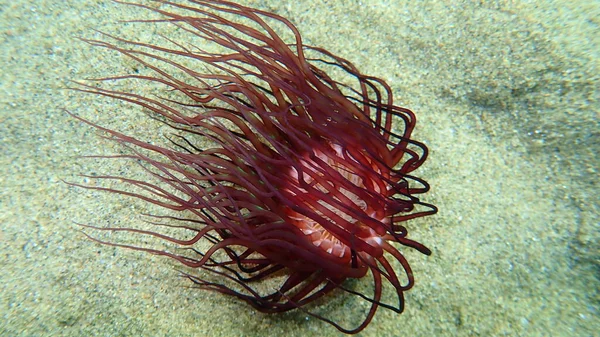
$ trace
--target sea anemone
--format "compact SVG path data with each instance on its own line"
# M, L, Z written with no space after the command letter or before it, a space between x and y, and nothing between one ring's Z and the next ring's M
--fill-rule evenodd
M134 160L142 165L149 179L137 179L111 175L91 177L118 182L119 186L74 185L132 196L182 215L157 216L152 227L187 231L187 237L137 228L87 227L114 232L123 231L152 236L186 249L162 250L89 237L102 243L170 257L186 267L182 274L201 288L237 297L263 313L276 313L297 309L323 320L345 333L357 333L368 325L379 306L402 313L404 304L403 293L415 284L409 264L398 248L405 245L429 256L431 250L407 237L404 221L435 213L437 209L414 196L429 190L427 182L410 174L427 159L427 146L410 138L416 121L413 111L394 105L391 88L383 80L362 74L352 63L324 49L303 44L299 31L290 21L275 14L224 1L191 0L184 2L158 1L153 5L119 2L151 10L159 17L128 22L170 27L172 35L161 35L162 43L156 44L100 33L104 39L81 39L89 44L115 51L137 63L142 72L96 79L98 84L134 81L163 89L160 95L148 95L87 83L77 83L76 89L141 106L149 116L160 121L176 132L164 146L138 139L78 117L126 147L128 153L109 157ZM353 328L343 328L338 322L309 310L306 305L336 290L356 296L370 304L359 324ZM365 295L348 287L346 280L369 276L373 281L373 294ZM382 302L384 284L391 285L398 300L396 306ZM180 34L187 36L184 43L176 37ZM292 42L280 37L288 33ZM211 246L202 250L202 241ZM192 44L200 38L204 45ZM279 34L274 27L285 28ZM273 280L282 280L272 287Z

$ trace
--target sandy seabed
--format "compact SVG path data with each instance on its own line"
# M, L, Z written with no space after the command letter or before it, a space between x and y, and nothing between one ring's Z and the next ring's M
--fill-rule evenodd
M431 149L430 158L417 173L431 184L433 190L422 198L440 207L437 215L408 222L410 236L434 250L430 258L407 252L418 283L406 296L406 311L401 315L382 309L361 336L591 336L600 329L600 268L598 175L600 146L600 28L600 2L581 1L465 1L246 0L240 2L288 17L299 27L307 43L324 47L354 62L363 72L383 78L394 87L397 103L418 113L415 136ZM61 180L75 181L81 173L126 171L109 161L80 160L78 156L119 151L114 144L98 137L98 133L68 115L65 109L122 131L151 129L152 125L126 106L63 89L73 80L105 75L129 62L123 58L88 46L75 37L93 35L92 27L131 36L153 33L132 24L118 23L119 19L144 16L144 11L105 0L0 1L0 244L2 271L0 275L0 336L318 336L339 335L336 329L300 313L266 317L224 296L192 290L165 259L99 245L85 239L74 222L102 225L123 225L140 220L138 214L149 211L142 202L70 187Z

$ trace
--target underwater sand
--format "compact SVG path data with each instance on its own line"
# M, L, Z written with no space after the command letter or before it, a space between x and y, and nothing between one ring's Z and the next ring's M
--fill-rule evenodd
M381 308L362 336L591 336L600 329L600 230L599 176L600 121L600 2L581 1L493 1L442 1L252 0L238 1L290 18L299 27L307 43L324 47L354 62L363 72L384 78L395 89L397 103L418 113L415 137L426 142L431 152L428 161L415 173L429 182L433 189L422 199L439 206L439 214L406 223L411 237L433 249L432 257L407 252L417 282L407 294L405 311L401 316ZM77 174L108 171L126 173L112 162L83 160L76 156L120 151L96 132L66 114L65 109L123 131L145 129L147 122L124 106L64 89L70 80L105 75L127 62L124 58L100 51L74 39L92 35L91 28L135 35L137 26L115 22L126 17L143 17L144 11L103 0L0 1L0 260L0 336L338 336L336 329L299 312L268 317L221 295L191 289L166 259L100 245L87 240L73 222L120 226L141 220L138 214L149 211L142 202L70 187L60 180L81 181Z

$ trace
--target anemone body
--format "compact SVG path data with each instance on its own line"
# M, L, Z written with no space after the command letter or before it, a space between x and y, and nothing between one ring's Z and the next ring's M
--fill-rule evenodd
M131 189L88 187L132 196L181 213L180 217L160 217L166 221L155 226L184 228L192 237L180 238L153 231L129 228L100 228L109 231L126 231L158 237L179 246L193 249L186 254L99 240L95 241L171 257L191 269L201 269L214 273L184 274L200 287L237 297L263 312L281 312L299 308L332 324L345 333L355 333L365 328L380 305L401 312L403 308L403 293L414 285L411 267L397 248L405 246L430 255L426 247L409 239L403 221L435 213L435 207L421 202L415 195L428 191L427 182L411 175L427 158L427 147L410 138L417 119L411 111L394 104L390 87L380 79L362 74L353 64L323 49L304 45L296 27L283 17L230 2L197 0L179 2L161 1L148 5L138 3L130 4L153 12L158 18L132 21L141 24L168 25L180 32L220 48L220 52L208 52L202 47L164 36L164 44L152 44L105 34L102 40L82 39L87 43L119 53L135 61L152 75L131 74L98 79L102 84L133 80L164 87L165 97L145 96L137 93L80 83L76 89L139 105L151 116L171 126L179 135L167 145L156 145L80 119L100 129L130 149L130 154L118 157L138 161L158 183L117 176L95 177L118 181ZM346 328L325 317L311 313L305 306L336 289L341 289L361 297L369 303L369 309L356 327ZM343 286L344 280L368 276L373 280L373 294L357 294ZM254 285L274 275L284 275L283 281L270 291L260 293ZM381 297L384 282L392 286L398 299L397 305L384 304ZM284 24L293 41L284 41L273 28L274 24ZM344 80L333 79L324 69L344 70ZM201 241L210 243L210 248L203 251L194 248ZM211 147L199 147L197 139L209 140Z

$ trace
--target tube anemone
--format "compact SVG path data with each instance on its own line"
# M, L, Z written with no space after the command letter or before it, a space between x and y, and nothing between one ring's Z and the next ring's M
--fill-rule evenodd
M159 216L154 228L176 227L189 233L184 237L136 228L88 227L108 231L123 231L152 236L186 249L175 252L94 239L99 242L169 257L191 269L202 269L212 273L183 272L198 287L237 297L263 313L272 313L300 309L331 324L344 333L357 333L368 325L379 306L401 312L404 306L403 293L414 285L410 266L398 247L407 246L429 256L431 250L407 237L403 221L435 213L436 207L422 202L415 196L429 190L428 184L410 173L423 164L427 156L427 146L410 138L417 119L412 111L394 104L391 89L383 80L362 74L352 63L321 48L304 45L296 27L288 20L277 15L225 1L192 0L184 2L156 1L156 6L137 3L125 3L152 11L159 18L131 21L147 25L167 25L175 31L159 45L101 33L104 39L81 39L89 44L116 52L136 62L148 75L139 73L97 79L100 83L130 81L162 87L163 94L155 96L79 83L75 89L127 102L141 107L152 117L171 127L177 133L165 146L144 141L76 117L108 134L110 138L126 146L130 153L113 157L133 160L141 164L153 182L111 175L92 178L117 181L122 187L101 187L74 185L132 196L183 215L179 216ZM337 289L358 296L369 303L369 309L357 327L345 328L333 320L311 312L304 306ZM343 281L371 276L374 294L365 295L346 288ZM382 290L385 284L392 286L398 300L396 306L382 302ZM270 291L259 290L261 281L276 276L283 280ZM293 37L288 43L273 28L282 24ZM198 39L220 51L212 52L190 42ZM344 71L343 82L327 74ZM187 36L184 43L176 38L179 33ZM201 251L202 241L211 246Z

